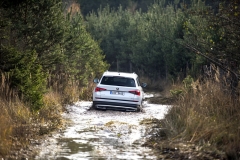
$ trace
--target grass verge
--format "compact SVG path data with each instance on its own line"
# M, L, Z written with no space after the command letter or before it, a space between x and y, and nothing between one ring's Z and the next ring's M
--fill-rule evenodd
M189 153L193 153L197 151L201 153L208 152L212 154L212 156L208 155L208 157L220 159L240 159L240 129L239 125L240 119L240 110L239 106L240 102L240 97L235 95L234 97L223 85L209 80L199 84L199 81L195 81L191 80L186 83L176 86L171 90L172 97L174 97L175 101L165 118L159 122L161 127L159 128L163 128L168 141L161 141L164 139L156 137L149 140L148 145L160 149L161 151L166 150L175 152L175 148L185 148L182 146L188 146ZM186 143L180 147L178 145L183 142ZM178 158L183 155L178 154ZM194 151L189 151L194 148ZM205 157L203 154L201 158Z
M62 107L57 99L58 99L57 95L50 95L54 93L49 93L44 95L45 103L44 107L40 111L36 113L31 112L28 106L19 100L15 100L11 102L5 101L2 99L0 99L0 110L1 108L0 117L1 118L0 125L0 158L12 159L27 158L34 156L35 151L29 151L28 146L35 140L39 139L43 135L49 133L58 127L61 123L61 115Z
M64 123L61 114L64 110L64 106L71 103L76 102L79 98L83 99L87 99L91 98L92 86L91 84L90 86L79 89L75 88L77 87L67 86L61 94L57 92L50 91L45 94L43 99L44 101L44 105L38 112L34 112L30 111L29 107L16 97L6 100L0 96L0 154L0 158L9 159L16 159L33 158L37 152L29 148L30 144L39 143L38 139L44 138L44 135L46 135L57 129L62 127Z

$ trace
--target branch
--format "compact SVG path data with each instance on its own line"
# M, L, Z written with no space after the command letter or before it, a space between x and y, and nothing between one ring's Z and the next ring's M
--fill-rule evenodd
M188 48L193 51L197 54L201 55L202 56L218 66L225 71L229 71L230 72L238 78L236 79L240 79L239 75L230 69L226 67L217 61L211 58L203 53L197 49L187 44L186 44L182 46L186 46L184 47Z

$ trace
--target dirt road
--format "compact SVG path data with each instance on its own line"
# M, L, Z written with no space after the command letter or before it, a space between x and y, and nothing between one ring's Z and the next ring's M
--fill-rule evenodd
M143 119L149 119L153 118L162 119L170 106L154 104L149 104L146 100L144 103L144 112L130 112L110 111L94 110L90 109L92 103L87 101L80 101L82 102L77 102L73 105L67 107L67 112L62 115L69 122L67 127L59 133L49 136L45 142L41 144L39 153L36 159L60 159L64 160L71 159L71 160L92 159L157 159L151 149L146 147L141 147L145 140L150 135L146 135L146 127L139 124ZM146 93L146 97L150 97L154 95Z

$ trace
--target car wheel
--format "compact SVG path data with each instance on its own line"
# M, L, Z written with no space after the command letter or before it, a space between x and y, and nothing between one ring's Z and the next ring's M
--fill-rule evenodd
M92 108L93 109L97 109L95 103L93 101L91 109Z
M142 106L143 105L139 105L138 107L137 105L137 112L142 112L143 111Z

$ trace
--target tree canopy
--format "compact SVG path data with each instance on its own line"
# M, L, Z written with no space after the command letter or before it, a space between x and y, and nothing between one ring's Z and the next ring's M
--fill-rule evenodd
M1 2L0 11L1 20L0 33L0 68L2 84L9 82L11 88L16 90L19 96L23 98L24 101L31 104L31 110L39 110L42 105L42 95L50 88L52 88L54 83L58 84L58 90L60 90L67 86L70 82L74 81L81 86L86 85L90 79L96 75L101 73L109 67L104 60L104 56L97 42L92 39L91 35L87 32L81 14L76 14L66 13L61 0L26 0L14 2L4 0ZM12 92L11 92L5 97L11 96ZM4 77L9 77L6 79L2 78Z
M99 9L95 12L89 13L86 17L87 25L87 29L100 44L106 56L107 61L112 64L110 69L122 71L130 71L132 70L143 73L152 78L165 77L172 77L185 76L188 74L195 76L201 73L204 65L214 64L226 71L229 71L237 76L239 75L239 48L237 44L239 41L239 27L238 23L239 15L239 1L213 1L206 3L200 0L186 1L159 1L149 5L148 9L145 13L140 10L130 10L121 5L116 9L107 6Z

